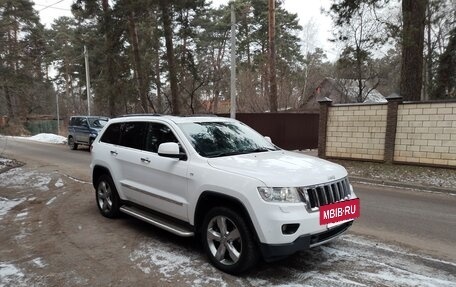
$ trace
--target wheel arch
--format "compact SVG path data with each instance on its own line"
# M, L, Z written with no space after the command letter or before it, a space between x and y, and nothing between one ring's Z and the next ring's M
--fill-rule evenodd
M103 174L107 174L108 175L112 178L111 173L108 168L105 167L100 165L95 165L93 169L92 176L92 182L93 186L96 190L97 186L96 185L98 181L98 180Z
M205 216L210 209L214 207L220 206L227 207L239 212L246 221L247 225L252 231L256 242L259 242L259 238L256 230L250 215L247 209L243 203L237 198L224 194L212 191L204 191L199 198L195 209L194 222L195 231L199 234L201 230Z

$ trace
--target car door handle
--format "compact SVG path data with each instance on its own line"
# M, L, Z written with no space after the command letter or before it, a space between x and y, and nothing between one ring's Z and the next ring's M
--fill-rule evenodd
M141 161L145 163L150 163L150 160L147 158L141 158Z
M111 155L116 156L119 154L115 151L110 151Z

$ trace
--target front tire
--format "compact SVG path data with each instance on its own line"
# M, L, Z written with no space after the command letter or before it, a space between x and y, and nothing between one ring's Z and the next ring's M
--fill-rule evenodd
M254 266L258 260L258 251L251 231L243 217L231 209L224 207L215 207L209 211L204 220L201 236L203 243L203 247L211 263L217 268L227 273L234 274L239 274Z
M109 175L102 175L99 179L97 184L96 195L96 199L97 205L101 214L106 217L111 218L118 217L119 213L120 201L117 191L112 179Z

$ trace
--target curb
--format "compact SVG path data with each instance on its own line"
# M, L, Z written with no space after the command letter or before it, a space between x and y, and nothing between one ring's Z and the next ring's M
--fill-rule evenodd
M428 191L444 193L456 195L456 190L454 189L440 187L430 186L421 186L413 184L399 182L374 179L360 177L354 176L349 176L350 181L358 183L368 183L389 186L403 188L414 189L412 190Z

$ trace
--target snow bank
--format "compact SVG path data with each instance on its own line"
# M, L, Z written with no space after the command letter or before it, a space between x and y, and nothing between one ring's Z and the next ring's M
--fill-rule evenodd
M38 134L34 136L27 138L34 141L49 143L64 144L68 141L67 140L65 137L53 134L45 133L41 133L43 134Z
M14 138L19 139L30 140L34 141L48 143L61 144L65 144L68 142L67 141L66 137L61 136L53 134L47 133L42 133L29 137L11 137Z

